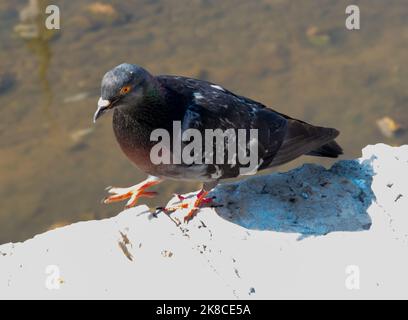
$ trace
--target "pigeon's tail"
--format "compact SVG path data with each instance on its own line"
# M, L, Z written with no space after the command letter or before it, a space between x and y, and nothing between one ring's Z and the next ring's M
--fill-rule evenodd
M307 155L321 157L337 158L338 156L343 154L343 151L340 145L334 140L330 142L308 153L307 154Z
M336 157L340 154L342 154L342 148L333 140L340 134L336 129L314 126L299 120L288 118L287 129L282 145L270 164L270 166L277 166L293 160L303 155L308 155L324 157Z

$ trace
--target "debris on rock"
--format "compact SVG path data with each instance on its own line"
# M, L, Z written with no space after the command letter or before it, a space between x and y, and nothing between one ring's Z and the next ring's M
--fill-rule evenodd
M121 232L120 233L122 239L118 241L118 244L120 248L126 257L131 261L133 261L133 257L128 248L128 245L131 249L132 245L127 236L127 235Z
M168 250L163 250L161 253L163 257L165 257L169 258L173 256L173 252L172 252Z

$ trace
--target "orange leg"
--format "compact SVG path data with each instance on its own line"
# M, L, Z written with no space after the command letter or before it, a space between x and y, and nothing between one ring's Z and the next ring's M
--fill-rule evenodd
M149 176L146 180L134 186L127 188L122 188L110 187L108 192L113 194L113 195L106 197L103 202L106 204L114 202L122 201L126 199L130 199L129 200L124 208L129 208L135 206L139 198L144 197L152 198L157 194L156 192L146 191L145 190L151 187L160 183L162 181L158 178L153 176Z
M168 207L164 208L163 211L167 214L168 214L175 211L179 209L189 209L188 213L187 214L184 218L184 222L188 222L195 216L197 212L203 204L210 203L212 200L212 198L205 197L207 196L209 192L202 189L202 190L198 192L196 196L196 200L192 203L184 202ZM186 198L182 196L179 196L179 200L182 201Z

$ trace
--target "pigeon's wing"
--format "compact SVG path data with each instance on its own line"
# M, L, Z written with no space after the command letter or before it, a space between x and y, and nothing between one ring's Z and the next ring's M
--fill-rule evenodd
M245 97L237 95L218 85L204 81L182 77L160 76L160 81L165 87L179 95L186 105L184 116L182 120L182 130L197 129L205 136L205 129L220 129L224 131L231 129L235 130L242 129L246 130L246 138L250 139L250 129L257 129L257 141L258 161L256 169L261 170L269 167L281 165L305 154L329 156L336 156L341 153L341 149L334 140L340 134L336 129L314 126L302 121L295 119L266 107L260 103ZM247 168L247 165L241 165L239 160L236 164L228 164L226 152L223 165L207 166L206 170L214 177L227 178L234 177L242 173L240 169ZM240 148L238 140L237 151ZM248 139L246 147L250 145ZM214 148L214 153L218 152ZM248 174L248 170L243 171ZM254 173L251 169L249 173Z
M186 105L184 116L181 123L182 131L189 129L195 129L199 131L204 141L206 136L206 130L221 130L224 134L234 132L235 138L235 156L228 153L230 140L225 138L222 164L216 157L220 152L214 143L213 150L207 150L205 146L205 141L202 142L203 155L202 162L205 162L205 158L212 152L215 164L207 167L208 174L213 178L228 178L235 177L242 173L249 174L257 170L268 167L273 160L284 140L287 130L287 119L281 115L250 99L236 95L222 87L209 82L182 77L160 76L159 80L163 86L179 95ZM256 146L251 146L257 150L257 163L243 163L244 156L249 156L251 145L256 140Z

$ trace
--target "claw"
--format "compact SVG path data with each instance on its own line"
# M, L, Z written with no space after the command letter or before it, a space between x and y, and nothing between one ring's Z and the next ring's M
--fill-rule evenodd
M152 198L155 197L158 193L159 192L149 191L145 191L140 195L148 198Z
M208 192L207 192L203 189L202 189L197 193L196 197L198 198L203 197L201 196L205 193L208 194Z
M197 212L203 204L206 204L212 202L213 198L208 198L206 197L209 192L202 190L197 193L196 198L196 199L193 203L189 202L184 202L173 205L169 207L161 208L164 213L169 214L177 210L182 209L189 209L188 213L184 218L184 222L188 223L196 214ZM179 200L182 201L186 199L186 197L179 195L175 195L178 196Z
M182 201L186 199L187 198L183 196L183 195L175 193L174 195L173 193L173 195L178 197L179 201Z
M188 223L189 221L193 219L199 209L203 204L210 203L212 200L212 198L206 198L209 192L202 189L197 195L197 199L195 201L193 205L193 207L184 218L184 222Z
M103 201L103 203L107 204L109 203L121 201L129 199L125 207L126 209L135 206L139 198L144 197L151 198L155 196L158 192L146 191L145 190L161 182L161 180L155 177L150 177L142 182L134 186L127 188L122 188L110 187L107 191L113 195L106 197Z
M128 192L128 193L121 194L114 192L108 191L111 193L115 193L116 195L109 196L104 199L104 203L107 204L109 203L121 201L129 198L130 196L131 198L132 193Z

